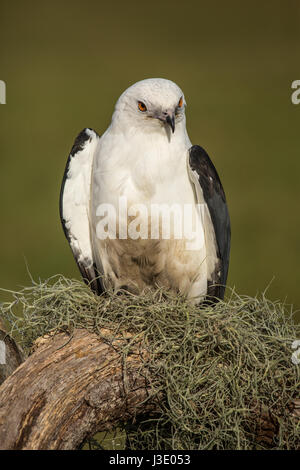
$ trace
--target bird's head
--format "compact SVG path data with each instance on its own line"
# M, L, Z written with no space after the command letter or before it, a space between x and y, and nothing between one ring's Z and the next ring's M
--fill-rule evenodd
M185 121L185 108L186 104L183 92L175 83L169 80L160 78L152 78L140 81L131 86L122 94L117 102L113 118L125 129L138 128L143 128L147 133L151 130L158 131L167 131L168 135L175 132L177 127L180 122Z

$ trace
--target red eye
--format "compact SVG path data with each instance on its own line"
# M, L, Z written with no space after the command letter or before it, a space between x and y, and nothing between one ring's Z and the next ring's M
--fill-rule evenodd
M180 109L183 105L183 98L181 97L179 101L178 106Z
M146 106L143 102L139 101L138 102L138 107L141 112L143 112L147 111L147 107Z

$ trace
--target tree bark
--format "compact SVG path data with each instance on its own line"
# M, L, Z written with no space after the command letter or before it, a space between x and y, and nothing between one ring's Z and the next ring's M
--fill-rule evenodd
M133 417L135 413L148 412L155 409L153 401L148 400L149 384L143 372L143 353L140 342L135 344L134 349L126 359L126 372L124 369L120 352L121 348L128 343L129 335L120 340L115 340L111 346L97 335L84 330L75 330L71 339L67 334L61 333L41 338L37 341L35 352L0 386L0 449L76 449L88 437L98 431L111 429L121 422ZM102 336L111 335L110 331L101 329Z

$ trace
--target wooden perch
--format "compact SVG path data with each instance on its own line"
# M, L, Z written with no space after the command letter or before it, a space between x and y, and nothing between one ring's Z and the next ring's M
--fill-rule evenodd
M142 404L148 398L148 383L141 371L142 363L141 347L138 343L133 352L126 358L126 374L123 368L120 350L129 339L114 341L113 346L109 345L98 336L85 330L75 330L71 340L67 334L63 333L41 338L37 342L35 352L0 386L0 449L76 449L87 438L99 430L108 430L141 412L146 413L154 409L155 405L150 400ZM101 330L102 335L110 334L109 330Z
M98 431L110 430L116 427L122 422L157 411L156 401L149 399L149 382L147 372L143 366L143 358L148 357L141 341L130 347L131 352L123 363L121 351L132 337L127 333L123 339L116 340L110 345L104 338L112 336L109 330L102 329L101 334L104 339L97 335L82 329L76 329L71 337L65 333L59 333L39 338L34 345L34 351L4 382L0 388L0 449L26 449L31 450L48 449L76 449L89 437L93 436ZM256 431L257 441L271 444L273 437L278 431L278 427L268 410L258 410L256 420ZM295 399L290 411L295 419L299 419L300 401Z

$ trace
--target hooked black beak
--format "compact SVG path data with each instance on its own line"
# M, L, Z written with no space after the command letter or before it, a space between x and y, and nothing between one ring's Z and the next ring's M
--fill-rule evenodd
M174 133L175 129L175 117L174 113L168 113L165 119L165 121L166 121L168 125L170 125L171 128L173 133Z

